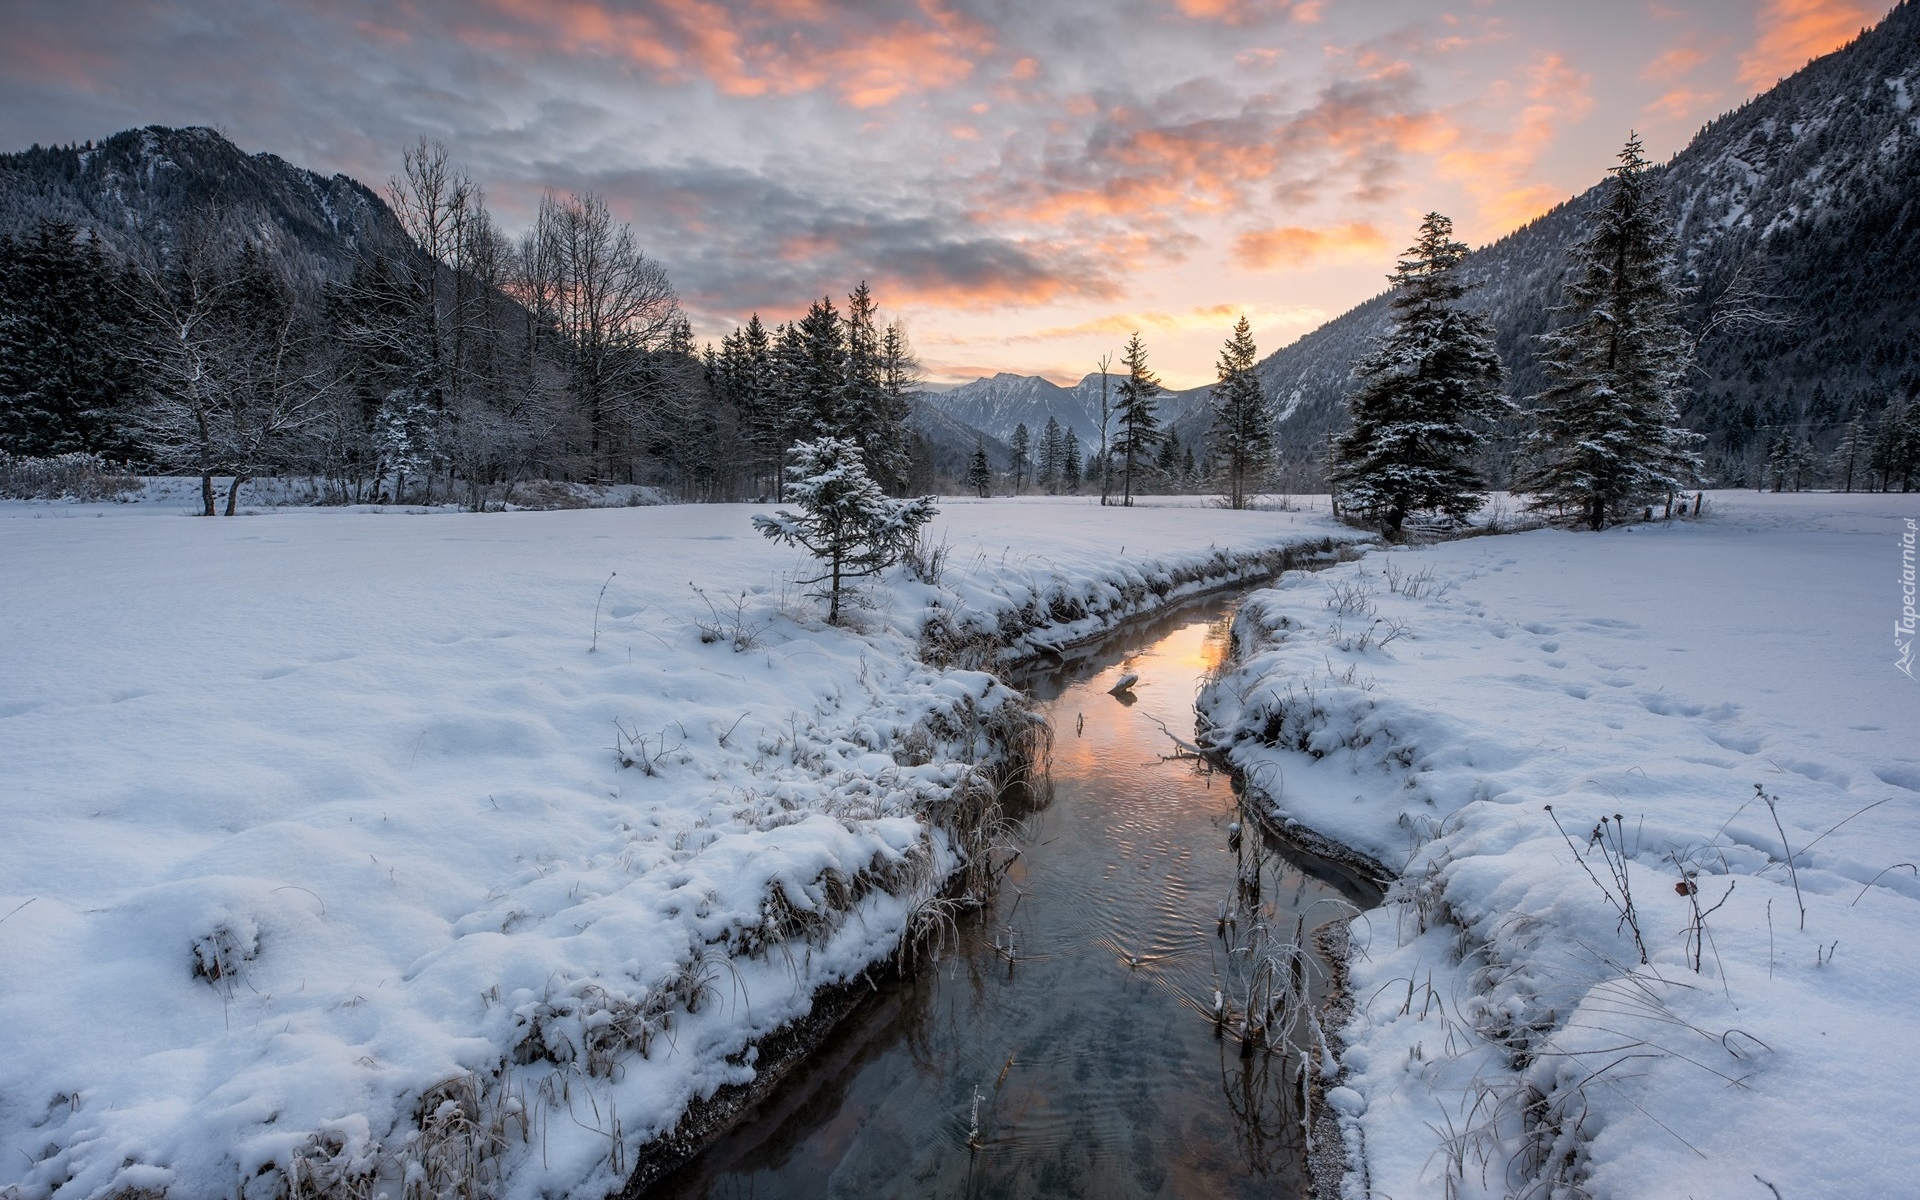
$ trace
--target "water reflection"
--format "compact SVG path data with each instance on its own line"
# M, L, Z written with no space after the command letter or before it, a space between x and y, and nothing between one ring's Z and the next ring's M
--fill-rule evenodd
M1193 694L1224 653L1226 630L1217 607L1156 627L1027 683L1055 727L1051 804L1026 816L1023 849L990 907L962 923L961 940L936 967L882 991L771 1098L698 1162L652 1194L677 1197L1028 1197L1286 1196L1300 1194L1302 1057L1287 1046L1316 1044L1310 1012L1323 969L1300 945L1343 904L1335 887L1302 872L1241 828L1232 789L1192 754ZM1140 678L1119 696L1107 691L1129 671Z

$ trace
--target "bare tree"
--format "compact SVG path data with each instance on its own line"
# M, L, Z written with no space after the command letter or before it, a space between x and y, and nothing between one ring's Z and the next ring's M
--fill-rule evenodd
M587 419L590 457L595 472L606 478L616 473L637 440L661 430L660 396L647 360L650 353L665 347L682 315L665 268L639 250L629 226L615 223L604 201L593 194L560 196L550 193L542 201L536 223L519 255L524 281L522 300L536 320L550 330L565 371L568 389Z
M216 211L186 225L169 255L135 259L124 291L139 331L133 350L150 398L139 420L143 449L158 462L200 475L203 515L216 514L215 475L230 475L225 512L235 514L240 486L279 465L289 437L306 426L333 385L305 304L298 298L289 267L267 248L235 239Z
M1113 355L1109 352L1102 355L1097 364L1101 379L1099 460L1100 464L1101 506L1110 505L1110 487L1111 477L1108 441L1111 414L1109 394L1109 377Z
M1770 280L1764 262L1755 257L1741 260L1724 287L1706 299L1693 342L1695 354L1714 334L1723 330L1745 328L1781 328L1795 324L1794 317L1773 306L1782 298L1767 290Z

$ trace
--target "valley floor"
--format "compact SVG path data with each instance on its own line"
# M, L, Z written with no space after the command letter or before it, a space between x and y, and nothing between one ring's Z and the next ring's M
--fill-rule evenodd
M936 889L958 857L942 815L1017 709L989 674L924 664L917 643L929 618L1018 652L1095 633L1183 594L1270 571L1274 550L1356 538L1318 510L1233 513L1191 502L1105 510L1089 499L946 501L931 533L947 557L937 585L894 571L869 591L849 630L827 628L797 582L808 563L755 535L746 505L477 514L286 509L232 519L188 518L192 495L152 489L145 504L0 504L0 1028L0 1197L211 1196L426 1194L475 1175L501 1196L596 1195L617 1188L640 1145L672 1127L691 1099L753 1075L752 1041L804 1012L814 987L851 978L892 955L914 904Z
M1920 966L1913 955L1920 905L1920 686L1898 666L1895 626L1911 603L1916 496L1711 494L1708 519L1583 533L1543 531L1379 553L1249 598L1236 622L1237 664L1202 699L1213 733L1281 815L1371 854L1403 875L1384 908L1357 919L1343 1075L1328 1095L1347 1137L1347 1196L1846 1197L1909 1195L1919 1174Z

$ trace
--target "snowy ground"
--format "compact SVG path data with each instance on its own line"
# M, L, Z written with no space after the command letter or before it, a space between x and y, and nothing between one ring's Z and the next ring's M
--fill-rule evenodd
M1014 650L1081 636L1248 568L1248 553L1343 536L1324 511L1232 513L1200 505L1102 509L1089 500L947 501L932 536L950 547L940 587L891 574L857 613L858 631L826 629L790 579L804 563L750 531L746 506L713 506L480 515L293 509L229 520L188 519L191 489L125 505L0 504L0 963L0 1197L209 1196L304 1194L432 1191L481 1152L506 1171L505 1196L590 1195L617 1185L637 1146L673 1123L690 1098L752 1073L746 1042L803 1012L809 992L891 954L911 903L951 866L956 851L930 822L986 743L980 728L1010 695L982 673L923 666L915 640L935 606L951 627L1000 630Z
M1343 1086L1332 1091L1356 1162L1347 1196L1844 1197L1911 1195L1920 1172L1920 966L1912 952L1920 922L1920 684L1896 668L1903 534L1911 539L1920 497L1726 494L1711 496L1709 520L1584 533L1537 532L1377 554L1248 600L1235 631L1242 660L1204 698L1217 735L1284 814L1405 871L1386 908L1359 919Z

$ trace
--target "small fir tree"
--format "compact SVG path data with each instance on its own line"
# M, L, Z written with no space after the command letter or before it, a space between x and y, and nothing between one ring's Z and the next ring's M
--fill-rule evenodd
M992 472L984 446L978 445L970 462L966 479L968 486L972 487L980 498L988 498L991 494Z
M843 595L851 580L874 575L893 564L936 510L931 497L890 501L864 468L860 447L852 439L822 438L793 446L787 494L800 510L754 515L753 526L772 540L806 549L823 564L823 575L800 581L807 585L826 584L816 595L829 601L828 623L838 624Z
M1541 335L1541 364L1551 384L1534 399L1536 425L1526 441L1531 464L1516 479L1516 489L1534 496L1532 508L1574 512L1587 528L1598 531L1631 507L1693 485L1700 478L1699 437L1679 425L1678 408L1693 355L1693 341L1678 319L1684 295L1674 273L1675 238L1636 134L1624 146L1603 203L1591 213L1589 233L1569 250L1572 269L1560 313L1571 319L1560 329Z
M1407 515L1428 510L1463 520L1484 501L1486 483L1471 462L1483 439L1476 426L1505 412L1509 406L1500 389L1505 375L1486 319L1459 306L1471 286L1459 273L1469 248L1454 238L1450 219L1430 212L1423 220L1417 239L1389 278L1396 286L1390 327L1374 351L1354 367L1359 387L1348 399L1351 427L1334 440L1330 476L1342 511L1377 521L1391 534L1398 534Z
M1257 352L1246 317L1241 315L1224 347L1217 367L1218 381L1211 391L1212 421L1211 430L1212 452L1216 457L1224 480L1229 507L1238 511L1246 506L1250 484L1257 480L1271 462L1273 443L1270 413L1264 392L1254 370Z
M1127 368L1127 376L1119 385L1119 403L1115 414L1118 426L1111 453L1123 461L1123 506L1131 506L1133 502L1133 481L1136 465L1146 465L1147 456L1163 438L1154 400L1163 389L1161 381L1147 366L1147 356L1140 334L1135 331L1126 346L1122 364Z
M1009 444L1010 449L1008 470L1012 477L1014 490L1016 494L1023 490L1027 473L1031 464L1031 437L1027 425L1023 422L1017 425Z

